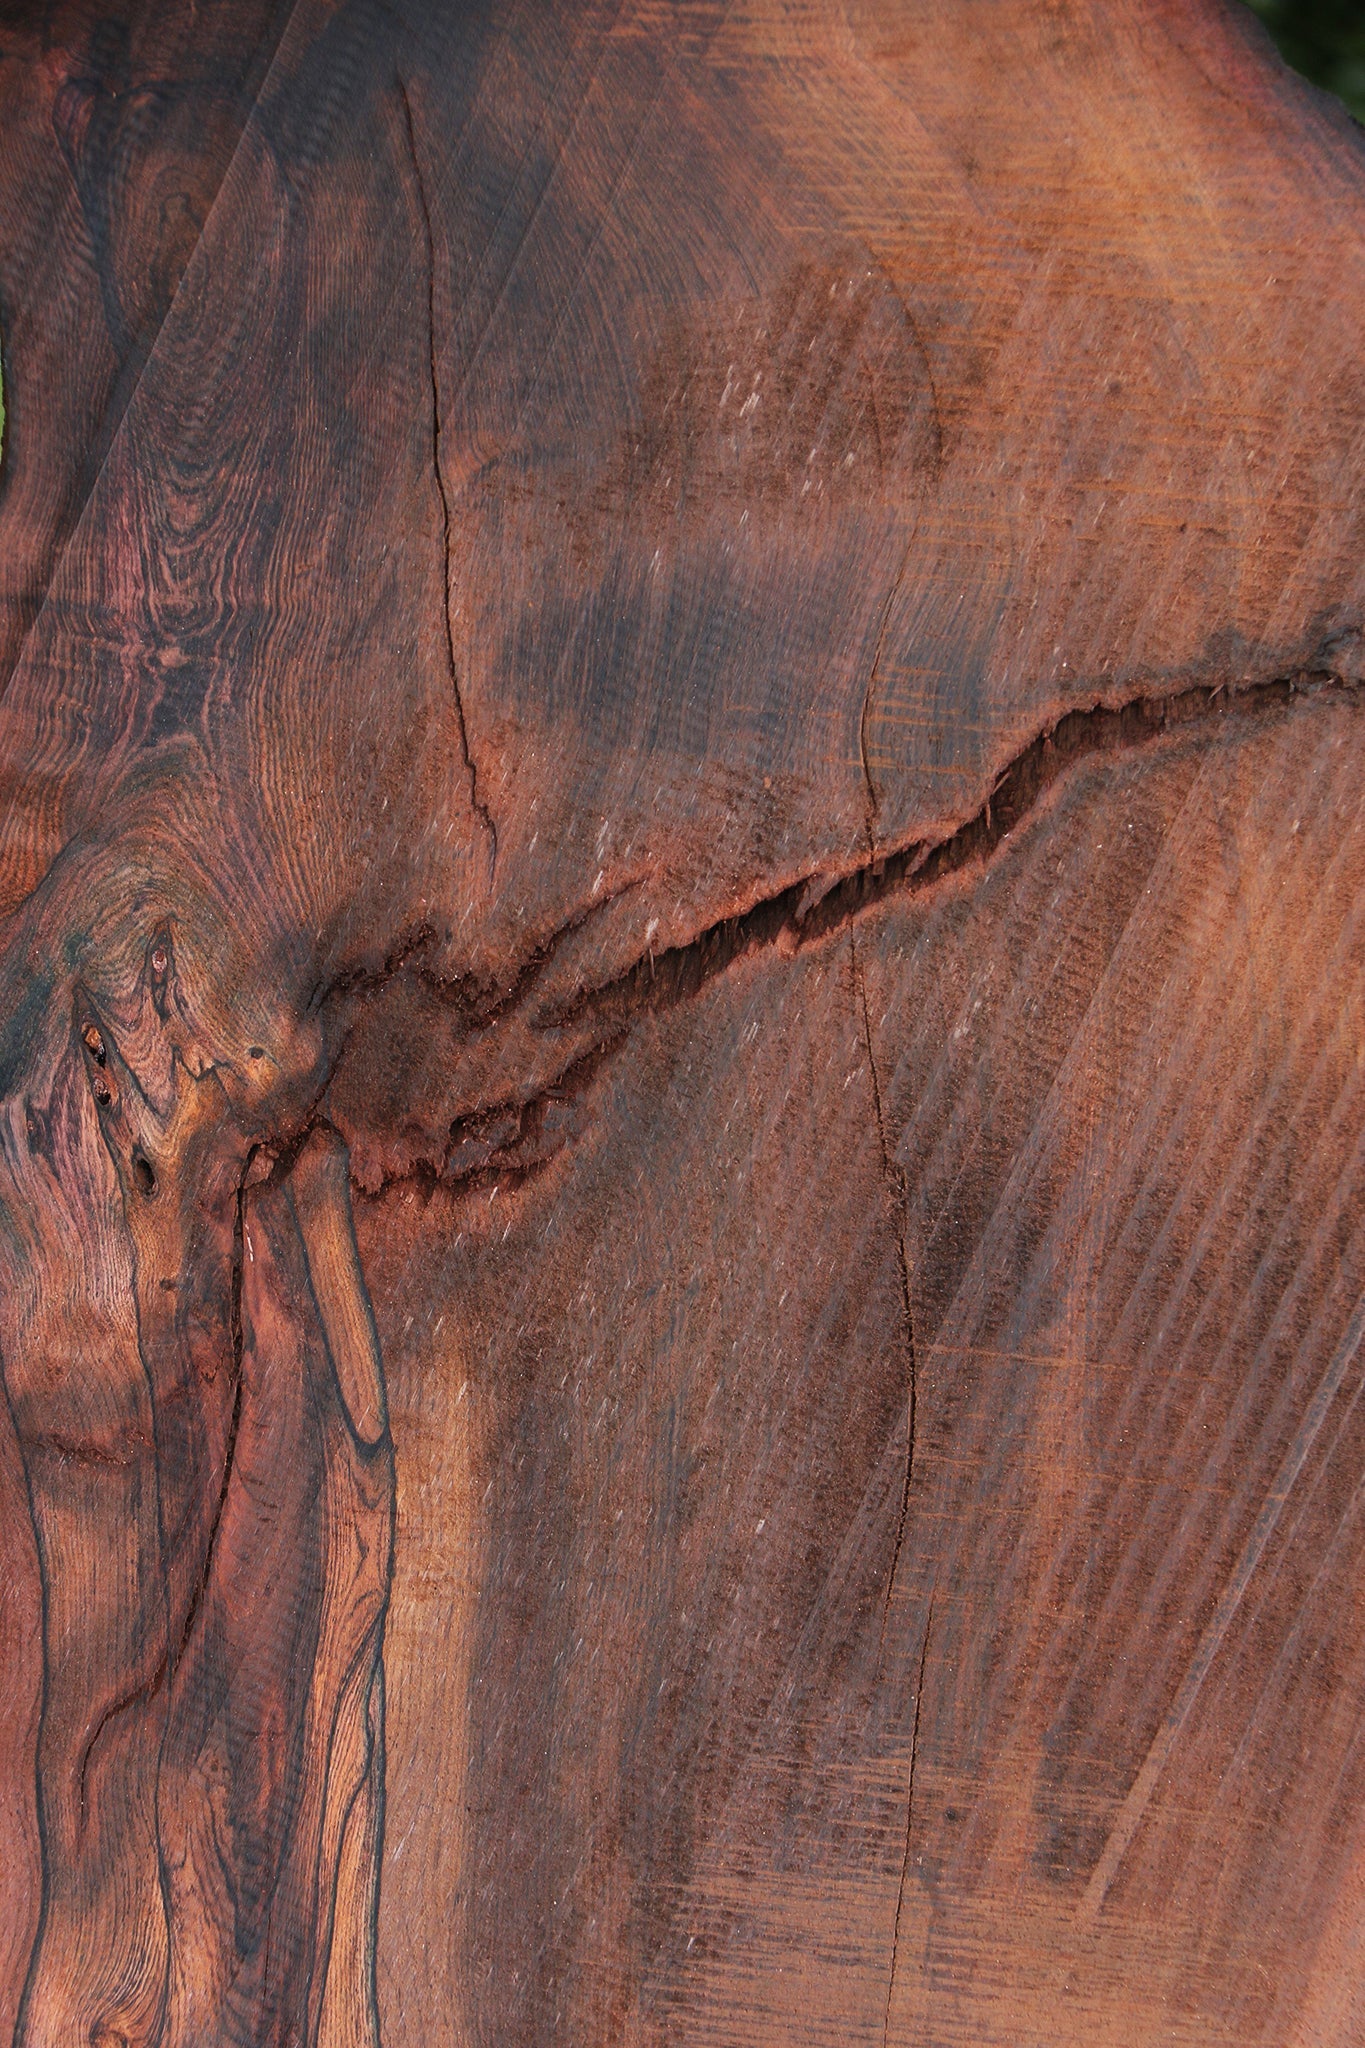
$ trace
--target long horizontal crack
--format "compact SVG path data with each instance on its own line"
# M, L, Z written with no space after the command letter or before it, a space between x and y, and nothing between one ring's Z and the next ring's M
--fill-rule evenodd
M642 956L612 979L538 1012L531 1021L539 1030L567 1032L575 1050L552 1082L501 1097L454 1121L443 1155L383 1181L372 1196L399 1182L507 1180L548 1163L542 1155L518 1161L527 1130L538 1125L539 1111L575 1078L590 1075L639 1018L678 1006L745 957L773 947L791 953L829 938L891 897L928 892L949 877L986 863L1059 781L1084 760L1130 752L1200 728L1273 718L1297 703L1365 701L1365 683L1319 668L1239 688L1196 686L1165 696L1141 695L1123 704L1071 711L1028 743L1001 772L978 811L939 840L916 839L833 876L807 875L731 918L721 919L681 946ZM505 1147L479 1148L479 1164L460 1172L460 1150L500 1117L516 1126ZM518 977L518 995L528 999L536 977ZM514 1005L497 1003L498 1015Z
M803 878L733 918L719 921L686 945L655 956L645 956L611 982L578 996L540 1021L561 1027L586 1015L617 1020L641 1011L664 1008L688 997L743 956L784 941L791 950L824 939L892 895L929 890L950 875L987 861L1061 777L1081 759L1125 752L1192 725L1259 717L1310 698L1361 702L1365 686L1320 671L1235 689L1196 687L1165 698L1142 696L1121 706L1072 711L1031 742L1001 773L980 809L941 841L918 840L865 862L824 885L819 877Z

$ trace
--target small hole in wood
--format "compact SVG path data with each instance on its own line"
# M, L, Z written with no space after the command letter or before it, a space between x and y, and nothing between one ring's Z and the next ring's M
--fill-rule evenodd
M82 1036L84 1044L98 1066L103 1067L107 1060L107 1051L101 1032L92 1021L83 1027Z
M265 1057L265 1048L253 1045L248 1048L248 1056L253 1059L260 1059Z
M113 1094L107 1083L98 1079L94 1084L94 1092L97 1103L102 1107L108 1107L112 1104L114 1099Z
M147 953L147 976L154 1007L157 1014L164 1022L167 1018L169 994L168 985L172 962L170 934L164 930L152 936Z
M155 1195L157 1187L156 1175L149 1161L143 1153L138 1151L133 1154L132 1168L135 1181L140 1192L145 1198L150 1199Z

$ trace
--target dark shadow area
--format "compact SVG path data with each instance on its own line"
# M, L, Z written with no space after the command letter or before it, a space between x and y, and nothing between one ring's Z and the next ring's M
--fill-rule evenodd
M1339 96L1357 120L1365 122L1365 0L1248 0L1251 7L1270 32L1285 60L1308 79Z

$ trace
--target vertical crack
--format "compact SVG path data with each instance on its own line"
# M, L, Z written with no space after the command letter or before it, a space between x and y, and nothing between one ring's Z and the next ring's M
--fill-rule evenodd
M880 804L869 761L867 743L869 717L892 610L906 573L914 534L913 529L898 570L884 604L878 627L868 679L864 693L859 722L859 749L865 796L865 817L864 826L869 859L875 859L876 830Z
M921 1713L928 1648L933 1618L935 1588L931 1586L919 1659L908 1771L905 1836L895 1913L882 2036L883 2048L888 2048L891 2008L897 1971L900 1937L911 1849L914 1793Z
M435 246L432 219L418 154L412 110L406 87L401 77L396 80L425 245L427 290L427 325L431 426L431 463L442 515L442 606L447 663L463 762L468 779L471 806L488 841L490 885L496 869L498 842L496 822L481 789L477 766L473 756L457 667L451 617L451 511L441 460L442 423L436 351Z
M895 1544L884 1596L879 1644L879 1660L884 1646L890 1604L908 1521L916 1439L917 1370L909 1260L905 1238L904 1220L907 1198L904 1179L891 1154L885 1128L880 1082L874 1054L865 979L857 953L855 936L850 929L849 942L854 979L859 997L883 1176L892 1208L908 1364L907 1447Z

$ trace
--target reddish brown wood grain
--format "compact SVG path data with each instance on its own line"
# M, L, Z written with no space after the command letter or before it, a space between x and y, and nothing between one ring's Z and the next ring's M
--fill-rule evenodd
M0 10L0 301L9 425L0 482L0 916L0 1643L0 2029L37 2044L770 2043L1322 2043L1358 2033L1362 1882L1357 1493L1361 1359L1361 227L1360 131L1286 71L1232 0L583 4L62 5Z

